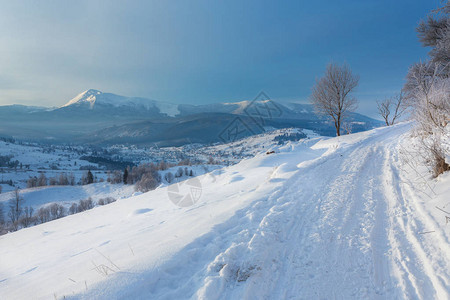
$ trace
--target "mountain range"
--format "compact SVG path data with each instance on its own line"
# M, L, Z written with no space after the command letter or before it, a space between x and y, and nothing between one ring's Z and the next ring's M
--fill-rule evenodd
M276 128L296 127L313 130L322 135L334 136L334 127L324 118L315 114L311 104L282 103L269 99L263 92L253 101L210 104L205 105L173 104L140 97L126 97L91 89L77 95L61 107L51 108L17 105L0 106L0 137L11 137L16 139L42 142L87 144L102 145L122 143L129 144L169 146L181 145L189 143L206 143L227 142ZM379 121L357 113L349 113L348 120L354 132L367 130L382 125Z

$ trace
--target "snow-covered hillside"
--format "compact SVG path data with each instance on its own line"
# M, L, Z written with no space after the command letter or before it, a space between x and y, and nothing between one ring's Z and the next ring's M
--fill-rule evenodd
M0 294L5 299L188 299L448 299L450 295L450 231L443 211L449 211L450 173L433 180L421 169L415 169L407 162L411 141L408 123L330 139L313 138L273 147L274 154L262 153L231 166L198 177L200 185L195 187L199 201L189 207L181 208L173 204L166 187L47 223L0 236ZM192 187L178 183L179 193L193 193Z

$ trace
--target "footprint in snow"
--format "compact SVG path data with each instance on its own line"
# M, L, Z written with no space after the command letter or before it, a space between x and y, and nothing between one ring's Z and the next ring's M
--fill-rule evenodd
M232 177L229 182L230 183L240 181L244 179L244 177L240 175L239 175Z
M131 213L130 216L137 215L139 215L147 213L152 211L154 209L145 208L141 208L143 209L138 209Z

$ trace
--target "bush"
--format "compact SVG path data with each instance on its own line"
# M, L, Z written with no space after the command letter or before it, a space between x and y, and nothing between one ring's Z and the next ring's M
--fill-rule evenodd
M69 185L69 180L66 174L65 173L61 173L59 176L58 184L61 185Z
M50 177L49 180L49 185L52 186L56 186L58 183L58 181L56 177Z
M182 177L183 175L183 168L181 167L179 167L176 172L175 175L176 178Z
M160 176L158 174L156 178L155 179L155 174L150 173L146 173L142 176L141 180L136 183L135 189L138 191L142 192L146 192L155 189L159 184L161 180Z
M47 184L47 179L45 174L43 173L41 173L38 178L37 182L37 186L46 186Z
M91 198L89 196L89 198L84 200L80 200L78 206L78 212L82 212L93 208L94 206L94 204Z
M121 171L116 170L116 171L108 173L108 176L107 181L113 184L118 184L123 182L123 176Z
M32 188L36 187L38 182L38 179L35 175L34 177L30 177L27 181L27 188Z
M72 203L72 204L69 209L69 214L74 214L78 212L78 205L76 203Z
M50 213L50 209L47 207L40 207L37 213L37 218L40 223L44 223L49 221L51 220Z
M49 206L50 214L50 215L52 219L57 219L61 218L65 216L65 210L64 206L61 205L56 203L54 203Z
M24 210L24 215L19 221L23 228L25 228L31 226L32 224L37 222L37 220L33 215L33 211L34 211L32 207L25 207Z
M98 200L98 205L106 205L116 201L117 200L111 197L106 197L108 198L102 198Z
M166 182L171 183L172 183L173 179L174 181L174 177L173 173L169 172L167 172L164 176L164 177L166 181Z

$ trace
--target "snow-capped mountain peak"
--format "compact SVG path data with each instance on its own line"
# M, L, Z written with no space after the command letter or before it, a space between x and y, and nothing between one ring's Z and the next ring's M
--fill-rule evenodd
M113 107L126 107L135 109L146 110L156 109L160 112L169 116L174 116L178 114L178 105L139 97L130 97L122 96L110 93L104 93L98 90L90 89L81 93L62 106L61 108L67 107L75 105L78 106L83 106L88 105L91 110L97 105Z
M61 107L67 107L76 104L89 103L89 104L92 109L94 105L96 100L97 96L102 94L102 92L94 89L89 89L79 94L64 105Z

